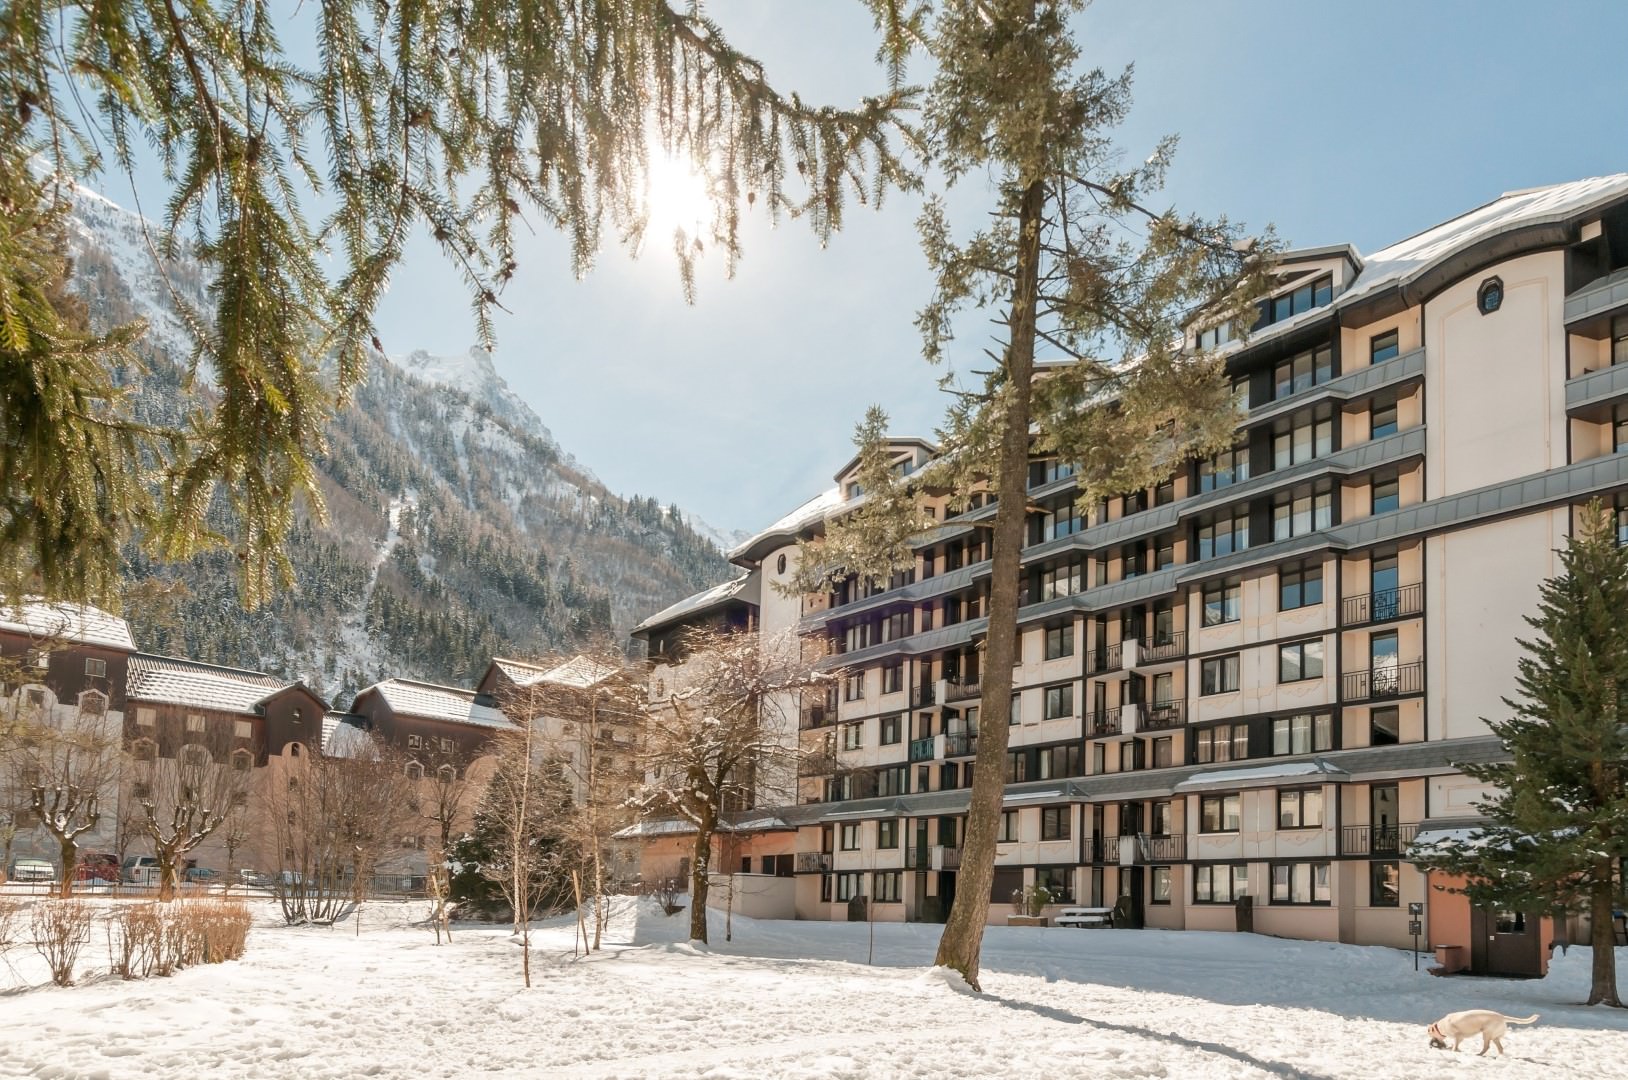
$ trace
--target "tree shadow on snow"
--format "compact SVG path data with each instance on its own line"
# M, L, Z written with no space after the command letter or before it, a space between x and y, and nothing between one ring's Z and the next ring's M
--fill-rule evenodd
M1082 1017L1063 1009L987 994L986 999L1010 1009L1031 1013L1054 1021L1142 1037L1226 1057L1269 1073L1299 1080L1333 1080L1324 1074L1313 1073L1287 1063L1266 1060L1225 1044L1180 1036L1171 1032L1162 1032L1143 1026Z

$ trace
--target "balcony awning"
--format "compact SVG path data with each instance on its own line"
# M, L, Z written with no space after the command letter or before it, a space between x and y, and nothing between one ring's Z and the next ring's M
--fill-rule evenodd
M1345 783L1351 780L1350 773L1318 758L1311 761L1286 762L1281 764L1247 768L1215 770L1196 774L1174 785L1175 792L1247 788L1276 786L1284 781L1299 782Z
M906 809L902 801L894 800L888 803L856 809L835 811L820 815L819 821L826 822L851 821L900 817L905 815Z

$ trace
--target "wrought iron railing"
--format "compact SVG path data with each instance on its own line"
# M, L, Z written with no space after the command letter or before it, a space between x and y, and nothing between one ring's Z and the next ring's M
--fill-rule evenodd
M1358 625L1420 614L1423 607L1423 588L1421 582L1344 598L1342 605L1342 624L1347 625Z
M1088 738L1093 738L1118 735L1122 733L1122 706L1111 709L1089 712L1086 717L1086 734Z
M1162 635L1157 635L1151 641L1143 642L1139 651L1139 665L1144 666L1166 662L1184 657L1186 653L1185 633L1180 631Z
M911 740L908 750L908 760L912 763L932 760L935 755L934 741L933 737Z
M832 869L832 853L818 852L797 852L795 859L795 871L799 873L827 872Z
M1181 726L1185 720L1185 700L1175 700L1173 701L1148 703L1141 706L1142 716L1139 723L1139 730L1163 730Z
M1355 825L1342 827L1340 838L1340 853L1344 855L1365 856L1401 856L1412 843L1418 831L1418 823L1398 823L1385 825Z
M1343 677L1341 698L1344 702L1355 702L1392 698L1421 692L1423 681L1423 662L1415 661L1404 664L1389 665L1348 673Z

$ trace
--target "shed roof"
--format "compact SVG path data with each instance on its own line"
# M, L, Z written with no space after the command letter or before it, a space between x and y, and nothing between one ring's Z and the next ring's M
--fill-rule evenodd
M0 606L0 630L23 634L36 639L56 639L131 651L136 649L127 621L97 607L82 604L34 601L24 603L21 608Z
M153 654L135 653L130 658L126 683L126 696L132 700L174 704L252 714L258 705L281 691L301 684L260 672Z

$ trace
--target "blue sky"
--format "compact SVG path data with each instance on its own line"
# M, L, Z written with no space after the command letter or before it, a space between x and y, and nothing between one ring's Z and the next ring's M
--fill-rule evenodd
M1136 63L1136 105L1119 142L1137 160L1166 132L1182 142L1165 199L1178 208L1265 225L1298 247L1348 241L1369 252L1516 188L1628 170L1628 84L1617 49L1628 36L1628 4L1365 0L1361 3L1098 0L1077 23L1086 63L1112 69ZM725 281L718 261L701 267L698 303L685 306L670 256L658 245L638 262L610 247L587 279L574 280L564 245L552 234L527 242L498 323L497 369L548 423L561 443L616 490L676 501L722 528L757 529L824 487L851 452L852 427L870 403L884 404L900 432L930 434L943 408L911 320L930 287L914 236L917 201L900 197L876 213L853 208L847 229L823 252L803 226L751 224L736 280ZM764 61L774 82L816 101L844 103L881 88L872 30L859 4L836 0L711 0L706 7L736 45ZM429 244L418 244L397 276L377 320L387 351L461 352L475 340L461 283ZM981 181L962 185L953 205L975 223L983 194ZM963 341L968 357L985 342Z

